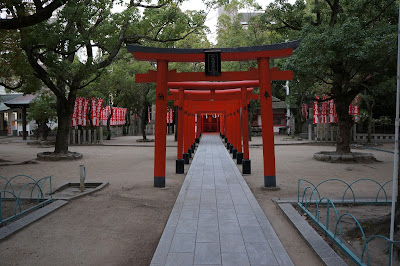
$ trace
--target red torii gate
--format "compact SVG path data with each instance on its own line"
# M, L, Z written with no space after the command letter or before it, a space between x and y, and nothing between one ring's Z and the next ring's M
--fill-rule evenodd
M242 173L247 174L251 174L251 162L249 158L248 135L248 116L247 107L249 99L259 99L258 95L252 95L253 88L245 88L248 86L258 86L258 81L243 81L239 82L226 82L222 83L206 82L168 82L168 88L179 87L179 89L170 89L171 94L167 100L175 100L178 107L178 151L176 163L176 173L184 173L184 164L189 164L190 148L187 153L182 153L182 137L187 135L183 133L183 129L180 125L183 121L182 115L187 108L184 107L183 102L190 101L190 108L192 112L197 114L202 113L217 113L224 117L221 121L221 125L225 125L225 114L229 105L232 110L233 115L236 119L233 124L234 129L227 132L232 133L233 137L229 138L232 144L228 142L227 147L233 155L233 159L237 159L237 164L242 164ZM203 127L197 124L196 142ZM240 113L239 109L242 109L242 125L240 125ZM242 149L242 138L241 133L243 127L243 152ZM190 89L180 94L186 87ZM243 87L240 89L231 89L239 86ZM220 134L223 132L225 136L225 130L220 130ZM193 153L195 143L191 147ZM184 151L189 147L184 146ZM225 138L225 143L229 139ZM216 86L219 90L215 90Z
M258 69L252 68L248 71L234 72L211 73L197 72L179 73L174 70L168 71L168 62L205 62L210 49L190 49L156 48L139 46L127 45L128 51L133 53L136 60L143 61L152 61L157 62L157 71L149 71L148 73L135 75L136 82L156 82L156 113L154 175L154 187L165 187L166 136L166 122L168 82L181 81L232 81L255 80L259 80L260 96L260 102L262 121L262 128L264 171L264 187L276 187L275 161L273 127L271 84L271 80L292 80L292 71L281 71L276 68L270 68L269 59L289 57L292 53L294 48L298 47L300 41L294 41L278 44L249 47L227 48L221 48L217 50L211 50L219 55L218 59L221 61L242 61L257 60L258 65ZM213 61L212 66L220 67L219 62Z

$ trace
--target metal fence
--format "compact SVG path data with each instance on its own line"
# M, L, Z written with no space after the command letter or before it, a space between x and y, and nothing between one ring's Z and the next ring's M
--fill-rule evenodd
M390 253L392 250L393 244L400 242L392 241L383 235L374 235L367 238L361 225L355 216L349 213L339 214L335 205L340 204L361 204L365 205L370 204L391 204L391 200L390 196L387 192L387 186L392 183L392 179L382 184L372 179L363 178L350 183L348 183L340 179L328 179L323 181L316 185L304 179L299 179L298 184L298 199L297 205L334 243L353 261L359 265L370 265L370 256L368 246L370 242L376 239L384 239L388 244ZM349 218L354 221L362 236L361 240L363 247L360 257L358 256L346 246L343 238L342 223L345 218ZM345 188L339 199L333 201L331 198L323 196L321 191L322 185L332 186L332 183L341 184ZM376 188L376 194L373 200L366 200L363 194L359 195L355 188L360 182L367 182ZM330 211L333 209L335 220L331 221ZM392 254L389 253L389 265L392 265ZM326 207L326 212L321 214L322 207ZM320 217L324 215L327 217L325 221ZM315 207L315 212L311 208Z
M14 220L29 212L33 211L53 201L51 194L51 178L49 175L38 180L26 175L17 175L9 179L3 176L0 176L0 225L7 222ZM44 189L45 186L49 188L49 196L45 196Z

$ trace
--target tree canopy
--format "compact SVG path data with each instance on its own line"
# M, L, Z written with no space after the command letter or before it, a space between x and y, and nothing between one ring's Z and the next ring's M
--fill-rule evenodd
M0 4L0 10L5 9L7 14L12 17L8 19L0 19L0 29L17 29L32 26L39 23L49 19L52 15L55 10L60 7L64 5L68 0L46 0L24 1L20 1L6 0Z
M375 1L360 0L350 1L339 0L315 1L297 1L292 5L284 0L277 0L266 9L264 16L271 20L263 26L290 38L301 38L301 46L295 50L292 57L288 59L287 67L293 70L295 81L290 88L303 92L325 93L329 96L327 100L334 98L338 115L338 128L337 153L350 153L350 130L354 121L348 113L348 106L355 96L367 88L374 90L389 77L395 75L397 18L397 9L393 0Z
M150 45L157 42L163 46L171 46L174 42L203 29L205 16L203 11L182 12L179 7L181 0L161 0L154 4L149 1L130 1L122 12L113 14L114 1L108 0L79 0L77 1L69 1L58 10L54 19L40 23L30 27L22 28L18 31L18 42L23 51L35 77L41 80L57 97L58 130L55 151L57 153L64 153L68 151L68 134L75 101L78 92L98 79L118 55L125 42ZM15 72L13 84L21 84L23 76ZM9 50L10 58L13 52L20 50ZM139 8L143 8L142 12Z

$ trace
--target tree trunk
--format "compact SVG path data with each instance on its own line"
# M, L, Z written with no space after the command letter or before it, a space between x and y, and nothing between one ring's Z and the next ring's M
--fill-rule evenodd
M50 130L48 126L47 125L47 121L41 121L43 122L39 122L38 127L38 138L37 138L38 140L40 135L40 140L44 141L47 140L48 134Z
M343 99L335 101L338 120L338 125L336 153L341 154L345 154L350 153L350 146L351 138L350 140L351 133L351 129L353 125L353 121L351 116L348 114L349 106L350 103Z
M113 113L113 109L110 105L110 115L108 116L107 123L107 130L108 134L107 136L107 140L110 140L111 138L111 132L110 121L112 117Z
M294 134L298 134L302 133L303 125L307 120L306 118L304 122L301 106L302 105L298 105L298 107L296 107L296 113L294 114L295 124Z
M394 228L396 232L397 231L399 230L400 222L400 171L398 171L397 182L397 194L395 206L395 222L394 220L395 226ZM396 162L393 163L397 163L397 166L400 167L400 160L399 160ZM399 141L398 146L399 152L400 150L400 143ZM398 169L400 169L399 167Z
M68 143L69 133L71 122L76 96L70 92L68 100L63 97L57 97L57 106L58 126L56 138L55 149L54 153L68 153Z
M366 96L365 103L367 108L368 114L368 119L367 124L368 122L367 135L367 143L372 143L372 139L373 121L373 109L375 105L373 98L373 97ZM367 95L366 90L365 90L364 94ZM373 102L371 103L370 104L370 99Z
M147 110L147 106L148 108L147 104L144 104L141 112L142 113L141 118L141 128L143 139L143 140L147 140L146 132L147 118L148 117Z
M369 115L368 120L367 138L367 143L372 143L372 132L373 124L372 111Z
M42 140L47 141L48 135L50 131L50 129L47 125L47 121L45 124L44 122L43 129L43 136Z

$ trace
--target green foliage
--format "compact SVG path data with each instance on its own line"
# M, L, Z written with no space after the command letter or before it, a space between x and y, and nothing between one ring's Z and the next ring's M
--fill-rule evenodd
M341 86L339 94L346 94L347 98L351 98L366 87L377 87L382 80L382 75L386 77L393 73L396 51L396 31L397 27L396 8L392 1L381 1L374 3L365 0L349 1L334 0L338 5L337 11L325 1L311 1L307 2L299 1L292 5L282 0L277 0L268 7L265 14L273 18L269 26L275 30L301 39L301 44L290 59L287 68L294 70L295 80L306 84L311 92L327 93L334 97L332 89L334 85ZM299 85L296 81L294 88Z
M48 91L44 91L34 99L31 101L30 106L28 116L27 115L28 120L35 120L41 123L46 123L49 121L54 121L57 119L56 104L56 96Z
M382 116L380 117L376 119L375 118L375 123L382 125L389 125L393 124L393 120L390 117L386 116Z
M155 45L159 46L172 47L174 42L204 29L205 12L200 11L182 12L179 7L183 0L160 0L155 3L151 1L129 1L123 11L119 13L110 12L115 4L125 5L123 1L100 0L79 0L67 2L62 8L57 10L55 18L23 29L18 32L14 32L12 47L16 53L24 51L26 60L31 67L28 71L20 70L21 66L28 65L14 62L9 69L13 70L11 84L18 85L26 80L23 74L32 74L41 80L57 97L57 108L59 127L56 144L55 152L68 152L67 138L75 100L77 95L101 97L106 99L111 94L115 100L126 106L132 101L138 102L140 89L144 91L151 91L151 87L132 88L134 82L132 78L141 65L136 65L136 69L126 68L128 61L121 61L115 68L115 75L108 75L114 68L108 68L119 54L121 47L127 42L150 46ZM1 69L2 83L7 72ZM93 84L97 79L103 88L97 87ZM210 5L220 1L207 1ZM144 100L152 100L147 98L147 92ZM1 51L7 51L12 49L7 48ZM22 88L25 93L28 88Z
M100 97L107 100L104 102L108 103L110 95L112 95L113 106L124 107L137 113L141 108L144 100L152 102L148 95L147 91L154 87L154 84L135 83L135 73L144 73L153 68L150 63L135 61L132 55L124 50L121 50L117 60L107 68L101 77L85 89L80 92L80 95L88 97Z
M333 98L342 111L339 120L351 122L345 109L359 92L365 92L375 98L375 103L380 102L380 108L376 103L374 113L377 117L384 115L381 111L393 108L394 98L383 97L394 90L393 83L389 82L395 74L396 56L397 8L393 0L376 1L360 0L349 1L343 0L321 1L297 1L293 5L284 0L277 0L266 9L264 18L270 22L265 24L265 28L276 31L290 39L301 39L300 47L295 50L292 57L286 60L283 67L294 71L294 80L290 84L292 97L297 97L298 106L309 101L316 95L326 94ZM385 114L393 115L393 110ZM347 134L345 129L340 131ZM385 105L389 108L381 108Z
M27 93L31 93L40 89L41 85L41 81L34 76L34 73L27 60L26 56L23 51L19 46L19 40L20 42L18 31L14 30L2 30L0 36L0 84L6 88L17 91L23 91Z

